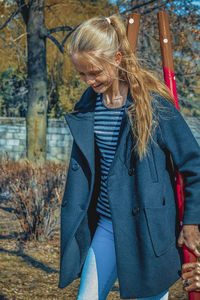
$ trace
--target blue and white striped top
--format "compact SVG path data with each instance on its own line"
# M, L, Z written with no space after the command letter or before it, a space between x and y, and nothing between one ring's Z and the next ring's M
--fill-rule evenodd
M96 102L94 120L94 128L95 140L101 155L100 160L101 177L100 188L100 192L98 196L97 203L97 209L96 207L97 212L111 219L111 216L108 199L107 188L107 177L109 170L111 164L113 160L117 146L119 133L122 119L123 112L125 107L125 105L121 107L117 108L109 108L105 106L102 100L103 98L103 94L98 93Z

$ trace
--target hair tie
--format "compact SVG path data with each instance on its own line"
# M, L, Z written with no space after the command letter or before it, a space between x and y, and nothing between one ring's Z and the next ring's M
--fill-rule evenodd
M104 18L106 19L109 24L111 24L111 21L109 17Z

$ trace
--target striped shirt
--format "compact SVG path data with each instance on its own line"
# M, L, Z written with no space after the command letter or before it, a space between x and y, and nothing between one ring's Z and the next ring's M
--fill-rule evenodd
M103 94L98 93L96 102L94 120L94 128L95 140L101 155L100 158L101 180L100 183L100 191L97 200L97 209L96 207L97 212L111 219L111 215L109 205L107 189L107 178L110 167L114 157L117 146L119 133L122 119L122 117L125 106L117 108L109 108L105 106L102 100Z

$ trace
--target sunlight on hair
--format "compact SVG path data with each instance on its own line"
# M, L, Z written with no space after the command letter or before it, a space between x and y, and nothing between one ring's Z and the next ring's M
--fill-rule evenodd
M174 100L165 84L156 77L153 72L147 70L142 67L139 61L143 61L136 58L135 54L132 51L126 35L126 27L120 16L116 15L109 16L111 23L110 23L103 17L96 17L83 22L75 31L72 35L68 47L69 54L71 59L76 52L86 56L90 63L103 70L107 64L115 65L114 60L115 55L119 50L122 54L122 58L121 65L118 67L119 71L118 79L127 83L130 89L130 92L133 99L133 104L129 108L129 117L132 131L135 141L134 152L138 153L140 160L147 152L147 145L150 138L153 142L153 134L156 122L153 121L153 111L151 103L152 101L151 92L157 93L174 104Z

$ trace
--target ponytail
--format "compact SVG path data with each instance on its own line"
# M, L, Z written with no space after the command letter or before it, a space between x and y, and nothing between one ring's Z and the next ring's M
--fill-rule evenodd
M155 77L153 73L142 68L139 63L131 48L127 38L126 29L120 17L113 15L108 18L96 17L85 22L78 27L72 36L68 47L70 56L72 56L76 52L83 52L88 54L92 62L100 60L113 64L113 58L119 50L122 54L121 66L119 66L119 80L125 81L129 86L131 95L134 101L128 110L132 133L135 139L134 150L138 155L141 160L147 152L147 146L149 139L153 139L153 116L151 92L156 92L158 93L172 103L174 102L173 98L165 84Z

